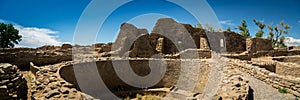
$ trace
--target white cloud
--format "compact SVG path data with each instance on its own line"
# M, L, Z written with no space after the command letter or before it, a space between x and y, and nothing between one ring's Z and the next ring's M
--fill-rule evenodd
M226 25L233 26L236 24L232 23L232 20L222 20L224 21L220 21L218 22L222 25Z
M292 38L294 37L286 37L285 44L288 46L300 46L300 39Z
M298 22L300 23L300 19Z
M22 41L15 47L39 47L45 45L53 45L57 46L62 44L62 42L58 41L58 34L59 32L51 30L51 29L44 28L30 27L25 27L14 23L10 23L13 24L16 29L19 30L19 34L22 35ZM9 21L4 20L0 19L0 22L7 23L9 23Z

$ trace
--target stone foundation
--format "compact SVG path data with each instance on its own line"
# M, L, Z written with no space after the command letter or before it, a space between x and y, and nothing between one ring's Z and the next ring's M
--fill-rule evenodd
M39 66L39 67L32 64L31 63L32 68L36 68L36 70L35 77L32 78L30 83L31 85L31 90L30 88L31 95L30 99L35 100L43 100L47 99L54 100L68 99L83 100L90 100L94 99L94 98L79 91L75 89L74 85L71 84L62 79L57 73L59 68L64 65L70 65L73 63L71 62L64 62L62 63L55 64L53 65L43 66Z
M164 58L168 58L177 59L181 58L182 59L208 59L212 57L211 55L211 51L210 50L202 49L187 49L185 50L180 52L180 53L173 55L164 55Z
M300 78L300 66L298 64L290 63L280 63L280 62L276 64L276 73L280 75L288 75Z
M221 82L220 87L217 94L213 100L221 100L219 99L226 100L253 100L253 91L248 83L250 81L246 79L241 72L240 72L232 66L227 66L226 69L225 75Z
M295 63L300 65L300 56L289 56L285 57L287 56L283 56L281 57L275 57L271 59L274 60L281 62L290 63Z
M62 61L68 61L72 60L72 49L67 50L63 50L59 48L52 48L49 50L43 50L47 48L45 46L44 49L38 49L20 48L14 48L4 49L0 49L0 63L10 63L18 66L20 70L29 70L30 62L32 62L37 65L42 65L53 64L58 63Z
M234 66L234 67L239 69L244 72L245 72L254 77L278 89L279 88L283 88L287 89L288 92L295 95L295 96L300 97L300 78L298 77L289 76L285 75L280 75L269 71L264 68L260 68L259 66L252 65L251 62L247 61L243 61L234 59L230 59L228 62L229 65Z

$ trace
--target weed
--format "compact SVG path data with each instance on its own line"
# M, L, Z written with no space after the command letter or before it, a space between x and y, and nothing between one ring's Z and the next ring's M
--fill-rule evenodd
M278 92L283 93L287 93L287 89L283 88L278 88Z

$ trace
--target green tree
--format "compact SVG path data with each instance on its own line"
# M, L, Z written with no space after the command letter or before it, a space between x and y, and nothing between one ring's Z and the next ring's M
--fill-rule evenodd
M197 26L197 28L203 29L203 27L201 23L198 23Z
M231 28L229 26L226 30L226 32L231 32Z
M211 31L209 32L214 32L215 30L211 24L207 23L205 25L206 30Z
M284 23L284 21L281 21L280 24L273 27L272 26L268 26L269 30L269 34L268 39L272 40L272 43L273 47L286 47L286 44L285 46L284 42L286 39L283 35L290 33L287 31L292 28L291 27L291 26L287 24Z
M247 38L251 38L249 31L248 27L247 29L247 24L245 20L242 20L241 22L242 24L238 26L238 28L241 32L240 33L241 35Z
M255 36L258 37L262 37L264 33L263 29L266 27L265 23L264 25L262 21L256 21L255 19L253 20L255 24L259 27L259 31L257 32L256 32Z
M19 36L19 32L18 30L14 28L12 24L8 24L0 23L0 48L12 48L21 41L22 36L20 34Z
M268 27L267 25L269 32L267 39L271 40L272 43L272 47L275 47L274 41L273 37L274 39L274 30L273 26L269 25Z
M287 47L284 42L286 40L285 36L281 36L279 39L277 48L278 47Z
M272 40L273 40L274 36L274 30L273 26L269 25L268 27L267 25L269 32L267 39Z

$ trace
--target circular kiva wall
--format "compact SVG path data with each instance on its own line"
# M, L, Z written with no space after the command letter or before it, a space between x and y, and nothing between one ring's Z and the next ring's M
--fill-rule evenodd
M97 61L96 64L100 75L107 87L111 90L128 90L133 89L135 88L131 86L122 81L118 76L115 71L113 67L113 63L124 63L128 61L128 60L114 60L114 62L110 61ZM154 86L152 87L170 87L175 85L179 77L180 69L181 69L180 64L181 64L180 60L167 60L164 62L168 63L166 65L167 68L162 80ZM138 75L140 76L144 76L148 75L151 71L149 67L149 60L129 60L129 62L133 71ZM62 67L59 71L60 76L67 81L75 85L78 90L80 90L77 83L74 73L73 65L69 65L71 66L66 66ZM86 67L92 63L96 63L95 62L91 62L89 63L80 63L79 66ZM152 63L156 64L163 63L161 60L151 60L151 64Z
M177 87L179 81L179 77L183 77L185 83L179 86L184 89L188 89L188 91L194 91L192 92L202 93L206 85L208 78L209 73L211 68L209 62L205 60L194 60L166 59L162 60L156 59L137 59L133 60L129 60L130 66L135 73L140 76L146 76L152 72L149 66L154 67L160 67L162 62L163 64L164 62L166 69L162 79L158 83L153 86L147 88L169 88L175 86ZM119 91L127 91L139 89L125 83L125 82L120 79L116 73L113 65L117 64L121 64L128 62L128 60L116 60L112 61L109 60L105 61L101 61L85 63L81 63L74 66L89 67L89 65L92 65L96 63L98 71L102 79L105 84L112 92L116 93ZM77 89L80 90L77 83L74 73L73 65L69 65L71 66L66 66L62 67L59 71L60 77L73 84L74 84ZM190 82L194 83L195 87L189 88L191 86ZM196 67L199 71L195 71L195 67ZM118 66L121 67L123 66ZM138 81L140 80L135 80ZM94 83L89 83L92 84Z

